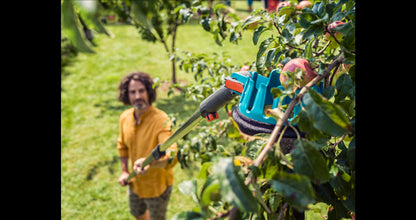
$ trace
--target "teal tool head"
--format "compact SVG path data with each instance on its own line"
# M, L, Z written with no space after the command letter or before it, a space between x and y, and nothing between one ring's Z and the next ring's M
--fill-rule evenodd
M282 105L287 105L294 99L287 96L281 96L274 98L271 92L272 87L285 91L279 79L280 75L280 71L276 69L270 72L269 77L265 77L255 72L243 71L245 72L236 72L231 74L231 78L235 79L244 84L244 88L241 94L238 106L233 111L233 117L237 124L238 124L241 131L249 135L253 135L259 133L271 133L276 123L276 119L265 115L266 109L272 109ZM290 122L297 116L301 109L300 103L295 106L293 114L288 120ZM323 82L318 83L311 88L322 94L323 90ZM296 137L296 133L290 127L285 132L284 137ZM290 124L297 128L296 123ZM300 90L299 89L294 92L298 94Z

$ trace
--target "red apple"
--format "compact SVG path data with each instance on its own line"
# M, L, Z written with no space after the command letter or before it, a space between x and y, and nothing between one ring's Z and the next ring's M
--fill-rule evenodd
M287 2L280 2L276 7L276 12L278 12L278 9L281 7L291 6L291 4Z
M336 48L338 45L335 40L329 33L325 33L325 39L331 41L330 45L330 48ZM327 30L328 32L332 32L332 28L333 29L339 25L345 24L344 22L340 21L335 21L333 22L327 26ZM339 42L342 40L343 36L343 34L338 32L335 32L334 35Z
M305 71L304 72L304 73L302 81L300 82L300 86L304 86L309 82L315 77L318 75L312 70L312 69L309 62L306 59L302 58L296 58L291 60L285 64L282 70L282 73L286 71L296 72L294 71L298 68ZM289 86L284 83L288 80L287 78L284 74L280 74L280 81L282 85L286 90Z
M340 21L336 21L332 22L332 23L328 25L327 30L330 31L334 28L338 26L339 25L346 24L344 22Z
M335 21L333 22L327 26L327 30L328 32L332 32L332 29L340 25L345 24L344 22L340 21ZM338 34L342 35L342 33L336 32L335 31L334 35ZM330 36L330 34L328 33L326 33L325 36ZM338 37L337 38L338 40Z
M306 7L312 8L312 3L308 0L304 0L300 2L299 3L296 7L297 10L301 10Z
M243 65L240 70L241 71L249 71L250 70L250 66L248 65Z

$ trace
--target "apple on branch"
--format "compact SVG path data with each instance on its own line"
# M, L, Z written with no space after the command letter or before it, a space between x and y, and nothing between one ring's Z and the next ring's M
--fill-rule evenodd
M340 21L335 21L333 22L327 26L327 32L333 32L334 34L334 35L338 41L339 42L341 42L344 35L342 33L338 32L334 32L333 29L338 26L341 25L345 24L344 22ZM331 41L329 47L333 49L339 46L337 42L335 40L329 33L325 33L325 39Z
M287 84L288 78L284 73L287 72L292 72L292 73L297 71L297 69L300 69L302 73L301 82L300 80L299 86L303 87L304 86L317 76L317 75L313 70L310 65L309 61L303 58L296 58L287 62L284 66L281 72L283 73L281 75L280 73L280 81L283 86L286 90L289 86L288 82ZM299 77L294 77L297 78Z
M312 8L312 3L308 0L304 0L300 2L299 3L296 7L297 10L301 10L306 7L311 8Z

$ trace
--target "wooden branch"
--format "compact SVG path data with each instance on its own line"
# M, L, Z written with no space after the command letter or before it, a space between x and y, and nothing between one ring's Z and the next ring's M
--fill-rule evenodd
M341 56L336 59L324 70L322 75L317 76L306 85L302 88L298 95L290 102L283 116L277 122L266 145L257 157L253 162L253 165L257 167L263 163L267 156L268 152L272 149L278 135L278 134L282 127L284 122L288 119L289 115L293 112L294 107L296 106L297 102L301 100L303 96L307 91L310 88L325 77L329 75L332 69L340 65L345 57ZM253 172L250 172L245 182L246 186L247 185L253 182Z
M279 34L280 36L281 34L281 32L277 24L275 24L277 23L273 21L273 24L277 30Z
M317 52L313 52L315 56L318 56L322 54L326 49L329 45L330 43L330 42L329 40L326 45L319 51Z
M289 203L285 202L280 211L278 218L278 220L281 220L283 217L285 211L288 205L288 204Z

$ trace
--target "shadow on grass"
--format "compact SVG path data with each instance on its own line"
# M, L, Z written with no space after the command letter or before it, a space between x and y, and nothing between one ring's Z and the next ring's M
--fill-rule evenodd
M117 156L113 156L112 158L104 161L100 161L97 163L91 168L90 168L86 177L86 180L92 180L92 178L96 175L98 171L97 170L102 167L104 166L108 166L108 171L111 175L112 174L114 173L114 169L113 166L119 162L119 157Z
M100 108L100 114L95 117L97 118L101 118L105 116L103 115L116 116L120 116L123 111L129 108L131 108L131 106L124 105L117 101L113 99L109 99L100 102L93 105L95 107Z

